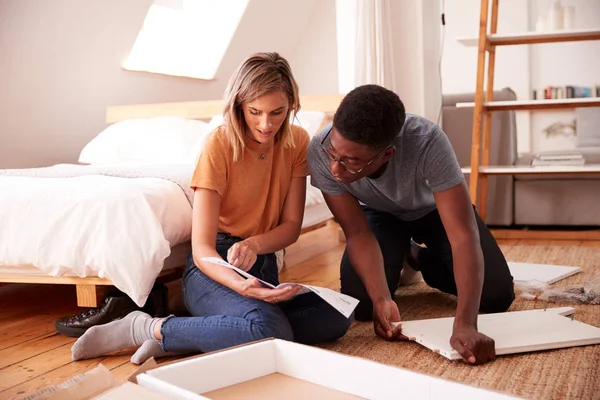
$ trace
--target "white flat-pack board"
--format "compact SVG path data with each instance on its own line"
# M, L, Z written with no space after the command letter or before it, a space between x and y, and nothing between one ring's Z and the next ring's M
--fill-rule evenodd
M581 268L574 266L555 265L530 263L512 262L508 262L509 269L513 277L515 282L524 282L535 281L547 284L551 284L580 272Z
M383 364L314 347L277 339L272 339L237 347L159 366L137 375L137 384L173 399L186 400L215 399L324 399L386 399L395 400L401 398L420 400L475 399L507 399L517 398L511 395L483 389Z
M600 344L600 328L583 323L567 316L574 314L575 310L570 307L564 307L522 311L480 315L478 319L478 328L480 332L494 339L497 355L502 355L562 348L587 345ZM461 359L460 354L450 346L454 317L420 320L402 322L402 333L418 343L451 360Z

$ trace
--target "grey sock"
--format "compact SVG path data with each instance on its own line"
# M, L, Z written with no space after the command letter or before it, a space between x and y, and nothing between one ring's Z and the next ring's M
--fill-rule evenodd
M130 360L133 363L138 365L143 363L152 357L156 358L176 355L184 353L182 352L178 352L164 351L161 346L157 339L150 339L145 341L142 345L132 356Z
M147 339L155 339L154 330L155 325L163 318L154 318L140 311L134 311L122 319L114 321L104 325L95 326L87 330L74 344L71 349L73 361L78 360L97 357L115 351L142 345Z

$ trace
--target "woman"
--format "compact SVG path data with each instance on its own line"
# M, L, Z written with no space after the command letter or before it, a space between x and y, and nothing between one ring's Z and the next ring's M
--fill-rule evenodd
M290 123L290 115L294 116L300 107L297 86L287 61L276 53L259 53L245 60L231 78L225 94L224 124L209 135L190 183L195 191L193 208L192 253L188 259L182 283L184 301L192 317L153 318L139 311L133 312L121 320L90 328L72 347L73 360L95 357L117 350L143 345L132 357L132 362L140 363L151 357L165 355L169 352L212 351L269 337L273 337L308 344L334 340L344 335L353 320L345 317L313 293L298 295L299 286L277 289L263 288L256 279L245 279L229 268L203 261L204 257L219 257L259 279L278 285L278 271L275 253L295 242L299 235L303 218L308 170L306 155L309 139L305 130Z

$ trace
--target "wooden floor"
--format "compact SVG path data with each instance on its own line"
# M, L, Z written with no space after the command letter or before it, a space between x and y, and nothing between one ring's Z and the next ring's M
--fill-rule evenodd
M101 363L108 368L119 378L124 379L138 367L128 362L133 350L124 351L119 354L91 360L72 362L70 356L70 349L75 339L58 334L54 331L53 324L57 318L78 312L76 305L75 290L73 286L12 284L0 287L0 399L20 398L46 386L59 383L93 368ZM339 289L339 263L345 244L339 242L336 226L329 226L303 234L297 243L288 249L286 255L286 264L281 275L281 282L295 281ZM599 246L600 242L586 241L537 241L527 240L527 244L569 246L567 251L576 251L576 247ZM518 244L519 240L501 240L500 244L513 245Z

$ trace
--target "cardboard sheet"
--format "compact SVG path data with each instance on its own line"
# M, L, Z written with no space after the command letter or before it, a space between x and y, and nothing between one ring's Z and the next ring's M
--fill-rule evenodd
M232 400L236 399L255 400L279 399L294 400L314 399L333 400L340 400L363 399L360 397L355 396L298 379L279 373L274 373L265 376L202 394L204 396L213 400Z

